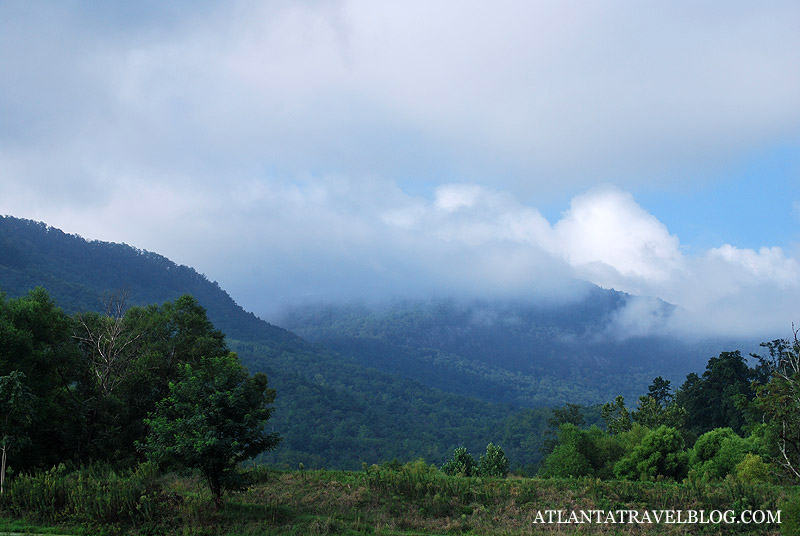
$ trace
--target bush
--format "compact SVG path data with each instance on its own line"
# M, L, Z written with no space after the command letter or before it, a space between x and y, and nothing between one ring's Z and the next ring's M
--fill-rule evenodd
M771 474L769 466L759 455L748 452L740 463L735 468L735 474L737 479L748 484L759 483L767 483L771 481Z
M685 476L688 464L688 456L684 449L684 440L680 433L677 429L663 425L658 428L647 433L640 444L635 447L632 452L615 464L614 470L617 477L621 479L646 480L653 481L660 477L679 479Z
M746 455L756 449L753 441L739 437L731 428L717 428L701 435L689 453L690 468L697 477L703 480L722 480L729 474L735 474L737 465L744 460Z
M587 476L595 476L603 478L613 478L613 465L622 455L624 451L620 437L631 432L625 432L616 436L609 435L596 426L583 430L572 424L567 423L560 426L558 437L558 445L545 460L542 467L541 475L545 477L568 478L575 478Z

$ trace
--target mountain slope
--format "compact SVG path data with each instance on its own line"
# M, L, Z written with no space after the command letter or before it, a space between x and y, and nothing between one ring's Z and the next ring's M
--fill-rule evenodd
M580 300L565 304L527 300L458 300L400 301L379 306L307 305L289 310L281 320L282 325L309 340L325 345L354 358L363 365L406 376L422 383L453 392L523 407L552 406L566 403L599 404L620 394L631 398L643 393L654 377L663 376L677 383L689 372L702 366L708 356L697 347L673 338L648 335L626 336L610 328L634 298L620 292L592 287ZM657 305L667 315L672 307L660 301Z
M87 241L41 223L0 216L0 290L10 298L21 296L35 286L44 286L61 307L69 312L101 309L103 295L126 289L130 306L170 301L187 292L196 297L214 324L228 335L230 345L252 372L265 371L278 394L270 426L285 439L276 451L263 457L267 461L291 466L355 468L362 462L379 463L396 457L403 460L425 457L429 462L442 463L456 446L464 445L477 454L489 441L501 442L516 465L533 465L539 460L539 440L550 412L546 410L515 411L508 407L434 389L405 378L371 369L261 320L239 307L222 289L191 268L179 266L164 257L122 244Z

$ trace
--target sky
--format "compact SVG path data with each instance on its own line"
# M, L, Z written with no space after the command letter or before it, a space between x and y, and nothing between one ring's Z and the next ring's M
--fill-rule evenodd
M39 220L84 238L127 243L193 267L226 289L240 305L268 319L284 306L306 301L442 295L521 296L575 299L579 280L637 295L620 321L631 334L654 329L706 335L789 335L800 318L800 6L797 2L481 1L175 1L105 2L0 0L0 214ZM655 297L678 306L668 321L658 316Z

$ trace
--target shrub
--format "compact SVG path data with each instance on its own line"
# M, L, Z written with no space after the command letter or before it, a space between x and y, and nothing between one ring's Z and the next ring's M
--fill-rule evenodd
M631 453L627 455L615 464L614 470L617 477L621 479L646 480L652 481L660 477L679 479L686 475L688 460L688 456L684 449L684 440L680 433L677 429L663 425L656 429L649 431Z
M746 455L755 449L754 443L737 435L731 428L718 428L705 433L697 439L689 454L690 467L696 476L704 480L722 480L729 474L734 474L739 463L743 461Z
M736 465L735 470L736 479L749 484L763 482L771 482L771 475L769 466L759 455L747 452L741 462Z

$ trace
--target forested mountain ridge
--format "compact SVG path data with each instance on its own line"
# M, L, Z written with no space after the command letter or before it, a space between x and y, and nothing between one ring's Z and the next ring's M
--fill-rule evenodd
M569 402L587 405L601 403L619 394L629 397L640 395L655 376L662 376L678 383L688 372L699 369L710 354L720 350L686 343L674 337L651 335L628 336L610 331L614 321L634 298L618 291L589 287L584 296L567 304L532 300L444 299L395 302L381 305L310 304L289 309L279 323L308 340L323 344L356 359L363 365L398 374L453 392L523 407L554 406ZM666 316L674 307L658 301L657 305Z
M520 302L437 300L421 302L398 302L381 306L312 306L294 309L285 319L296 334L268 323L243 310L225 291L192 268L177 265L163 256L121 244L87 241L41 223L0 216L0 291L10 298L25 296L33 287L43 286L59 306L70 313L102 309L102 297L124 289L131 305L162 304L188 293L194 296L216 328L222 330L251 373L266 372L277 396L269 428L284 437L280 446L261 460L291 467L353 468L396 458L407 461L421 456L431 463L442 463L455 447L465 445L470 451L479 452L491 441L502 445L515 467L534 468L542 457L541 447L552 408L566 403L601 404L621 394L634 401L656 375L674 379L677 386L687 372L701 370L705 360L719 349L689 347L673 339L630 337L616 340L602 335L609 321L630 298L622 293L594 288L582 300L566 306ZM599 422L599 406L587 412L586 423Z
M61 308L69 313L102 309L104 297L111 293L126 292L129 305L144 305L176 299L183 294L192 294L208 311L209 319L232 339L267 339L275 342L300 343L300 339L287 331L267 323L241 308L216 282L212 282L192 268L177 264L159 254L135 248L125 244L86 240L77 235L65 233L44 223L0 215L0 289L10 297L18 297L37 286L42 286L55 298Z
M284 438L279 447L261 459L291 467L302 463L307 467L356 468L363 462L379 463L396 457L404 461L424 456L430 462L441 463L455 446L466 445L473 450L482 450L489 441L501 441L516 465L534 466L540 458L540 438L551 412L545 409L520 411L504 406L427 387L414 381L366 367L245 312L219 286L191 268L178 265L160 255L121 244L90 241L38 222L5 216L0 218L0 292L11 298L23 297L34 287L43 286L59 307L70 313L102 309L104 296L122 290L127 292L129 305L159 304L189 293L207 310L209 319L228 336L228 342L252 373L264 371L269 375L270 387L276 389L275 412L268 426Z

